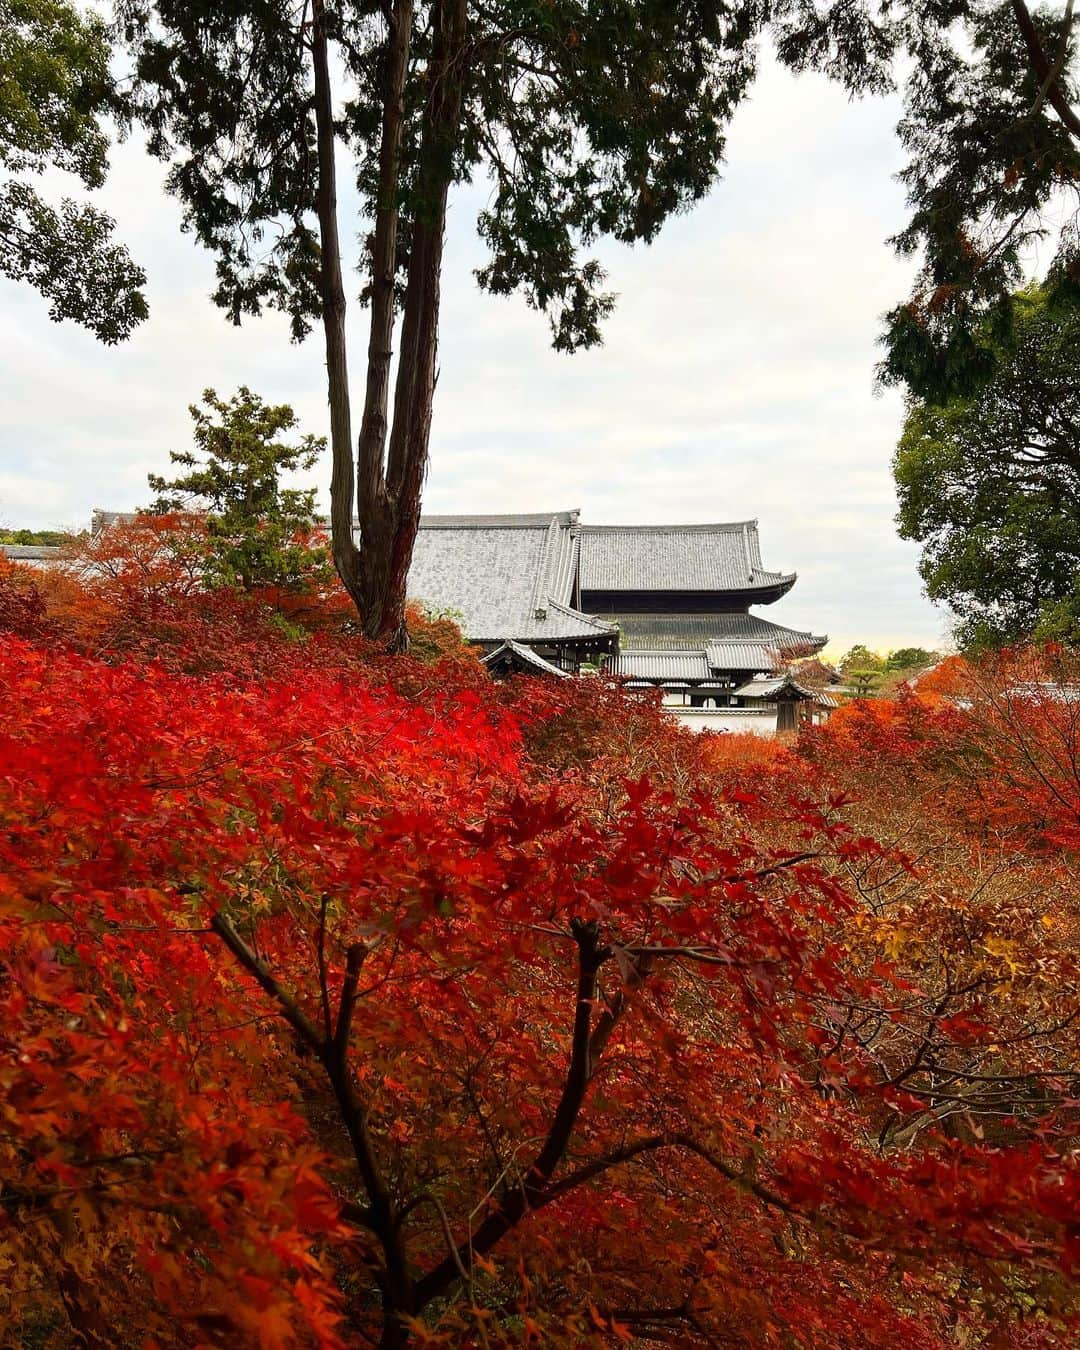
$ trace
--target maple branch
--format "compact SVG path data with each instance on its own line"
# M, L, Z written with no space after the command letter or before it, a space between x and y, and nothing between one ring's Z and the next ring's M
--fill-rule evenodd
M420 1279L414 1287L417 1311L443 1293L458 1277L459 1268L471 1261L474 1253L485 1254L532 1209L565 1152L590 1082L592 1063L590 1051L593 1009L596 1002L598 973L602 964L614 954L611 948L600 943L599 925L595 920L571 919L570 928L578 949L578 973L574 1021L569 1062L563 1089L545 1140L518 1188L507 1193L494 1211L487 1216L471 1239L459 1245L452 1254Z
M357 1095L346 1060L347 1032L362 958L354 953L367 951L361 943L349 949L350 968L355 967L351 996L349 968L346 975L338 1032L345 1028L345 1038L339 1043L337 1035L332 1041L322 1035L261 959L251 950L221 912L214 915L210 924L242 966L250 972L265 991L275 1000L289 1024L320 1058L329 1079L371 1205L365 1210L349 1205L350 1218L359 1218L379 1237L386 1259L387 1296L396 1310L409 1308L411 1279L390 1193L378 1167L368 1127L367 1110Z
M363 965L374 944L354 943L348 947L346 955L346 971L341 993L338 1016L333 1038L334 1050L343 1063L346 1054L351 1025L357 1001L357 993L359 978Z
M357 1094L348 1062L347 1049L348 1029L355 1000L355 980L359 976L362 957L354 953L367 951L360 943L349 950L350 966L354 967L351 995L348 971L342 995L342 1009L335 1039L324 1043L320 1056L332 1088L370 1204L364 1213L364 1221L379 1238L386 1262L384 1293L388 1326L397 1311L409 1311L412 1305L412 1277L395 1205L378 1163L370 1131L367 1107Z
M424 1203L428 1203L436 1209L451 1258L455 1263L460 1277L467 1288L471 1286L471 1277L462 1263L459 1250L454 1240L448 1216L440 1199L429 1190L416 1194L401 1211L398 1216L398 1225L402 1223L407 1215Z
M751 1193L764 1203L787 1214L795 1214L794 1209L783 1197L725 1161L688 1134L680 1132L644 1137L587 1164L545 1189L532 1205L533 1210L544 1207L579 1186L617 1166L632 1160L638 1156L665 1148L681 1148L694 1154L714 1170L741 1189Z
M661 1306L649 1308L610 1308L601 1306L597 1310L600 1316L610 1321L634 1327L634 1336L639 1339L669 1339L659 1335L658 1330L650 1337L649 1328L659 1329L673 1322L685 1322L702 1336L707 1336L707 1329L691 1307L692 1290L681 1306Z
M590 1076L604 1051L618 1022L624 1014L634 994L638 992L651 972L652 966L649 953L641 949L635 949L630 954L634 957L622 987L616 994L609 1007L605 1009L598 1019L589 1041L589 1054Z
M550 1176L565 1150L587 1089L592 1067L590 1051L592 1011L596 1001L597 974L603 962L611 957L612 949L600 946L599 926L596 922L573 919L571 929L579 950L577 997L570 1061L562 1094L547 1138L531 1168L526 1181L527 1188L533 1176L546 1180Z
M328 1038L332 1035L333 1029L330 1006L326 956L326 936L329 895L323 894L320 899L319 923L317 939L317 964L325 1034Z
M256 980L278 1005L284 1017L303 1040L321 1056L325 1050L326 1039L276 978L270 969L241 938L224 915L218 912L211 919L211 927L238 961Z

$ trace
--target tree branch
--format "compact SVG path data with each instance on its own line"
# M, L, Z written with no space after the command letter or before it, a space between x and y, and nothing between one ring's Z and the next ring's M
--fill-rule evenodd
M1080 140L1080 118L1070 105L1060 85L1060 76L1043 47L1036 27L1024 0L1009 0L1027 51L1031 66L1044 88L1040 90L1040 96L1051 104L1065 128L1076 138ZM1066 29L1065 44L1067 48L1068 33Z
M277 979L269 968L240 937L225 916L219 912L211 920L211 928L219 936L236 959L257 981L263 989L277 1004L282 1014L304 1042L321 1056L327 1044L326 1039Z
M665 1148L680 1148L691 1152L740 1189L752 1194L768 1206L789 1214L795 1213L793 1207L781 1196L724 1160L686 1133L675 1132L644 1137L587 1164L545 1189L533 1204L532 1209L544 1207L574 1189L615 1167L632 1160L638 1156Z
M569 1063L563 1089L546 1138L519 1186L505 1195L498 1208L488 1215L471 1239L457 1246L456 1251L416 1283L416 1308L420 1309L444 1292L458 1277L459 1267L470 1263L474 1254L485 1254L532 1209L543 1194L547 1182L565 1153L589 1084L591 1073L590 1046L593 1010L596 1000L598 970L613 954L611 948L601 944L597 922L573 918L570 928L578 949L578 973L574 1022Z
M325 1038L267 966L240 937L224 915L215 913L210 925L241 964L277 1004L281 1012L303 1041L318 1054L332 1087L343 1124L347 1132L370 1205L366 1210L352 1204L347 1205L348 1218L369 1227L381 1242L386 1262L384 1290L388 1321L398 1312L412 1310L412 1285L407 1258L390 1192L379 1168L369 1131L367 1112L354 1087L346 1056L348 1024L351 1018L351 1000L355 1002L355 983L350 997L348 968L337 1032L345 1028L344 1040ZM368 950L359 944L350 949L349 961L357 979L363 959L353 953Z
M347 1052L349 1034L357 1000L357 992L359 977L365 960L375 944L355 943L349 946L346 956L346 971L342 988L336 1025L333 1035L333 1045L334 1051L340 1062L344 1063Z

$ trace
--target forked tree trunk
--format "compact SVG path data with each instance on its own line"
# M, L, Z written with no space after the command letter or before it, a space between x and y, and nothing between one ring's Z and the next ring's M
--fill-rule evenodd
M428 99L424 114L391 427L389 412L404 105L414 7L413 0L397 0L389 9L377 199L372 254L371 309L364 410L354 466L345 330L346 306L337 222L334 136L327 25L322 0L313 0L313 47L318 154L318 210L322 254L321 285L331 421L332 454L331 517L335 566L359 613L364 634L398 651L408 645L404 616L407 576L419 521L421 490L426 469L435 381L443 240L454 145L460 122L464 76L461 59L466 29L467 0L436 0L432 7L433 46L427 73ZM359 544L354 533L354 513L359 525Z

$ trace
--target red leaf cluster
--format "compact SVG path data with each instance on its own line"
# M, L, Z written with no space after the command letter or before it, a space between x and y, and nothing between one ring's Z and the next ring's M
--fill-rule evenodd
M1077 1328L1073 1280L1080 1249L1075 1058L1075 943L1070 944L1069 787L1031 703L1015 697L1016 672L984 672L985 694L954 707L915 698L850 716L763 761L679 731L655 704L601 680L496 684L439 628L434 663L378 657L331 623L292 633L246 598L146 594L86 583L60 608L11 601L27 584L3 576L0 615L15 617L0 649L0 1241L2 1318L35 1343L197 1345L614 1344L646 1338L681 1345L934 1346L997 1336L1014 1345L1067 1345ZM1023 754L1001 707L1023 720Z

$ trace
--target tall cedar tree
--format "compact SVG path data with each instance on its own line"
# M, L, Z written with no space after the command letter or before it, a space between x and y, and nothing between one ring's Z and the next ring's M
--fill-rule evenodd
M883 375L932 396L989 373L994 348L977 338L985 314L1006 329L1024 248L1046 225L1048 200L1080 182L1080 120L1072 108L1075 43L1072 0L1063 15L1031 14L1022 1L816 5L809 0L461 0L288 0L259 4L117 0L122 30L135 59L134 111L149 129L151 150L173 162L168 184L183 202L188 226L218 257L217 301L237 320L270 304L289 313L298 338L317 320L324 325L333 453L332 506L335 562L370 637L400 642L406 576L418 522L435 387L442 245L448 194L453 184L487 175L494 186L477 226L490 252L477 280L495 294L522 291L531 305L548 313L558 350L594 344L611 302L600 265L586 253L599 237L651 240L668 216L702 197L717 174L726 124L753 77L757 38L769 31L782 62L795 70L822 69L854 93L883 92L907 69L907 109L899 130L911 157L904 174L914 215L896 245L926 258L915 295L890 315ZM369 232L360 265L370 317L362 414L355 444L349 383L335 150L350 156ZM1055 287L1077 286L1076 222L1065 222L1052 274Z
M113 219L95 207L64 198L57 207L43 199L26 177L57 171L74 176L87 188L99 188L106 177L108 141L100 119L115 105L106 28L102 21L57 0L0 0L0 275L32 284L49 302L53 320L74 319L110 345L124 338L148 314L141 288L146 278L124 247L113 240Z
M1018 641L1042 623L1053 622L1056 636L1080 635L1080 303L1049 304L1044 291L1034 290L1019 296L1013 338L1001 348L997 373L972 397L956 397L939 407L918 399L912 403L894 462L900 507L898 518L901 535L923 543L920 570L931 598L947 603L958 616L958 636L964 644L997 645Z
M437 332L445 214L450 186L487 170L495 188L478 226L492 253L478 280L495 294L523 290L530 304L549 314L556 347L567 352L595 343L613 299L603 291L603 271L579 250L605 233L627 241L652 238L668 216L706 193L721 157L724 125L750 76L742 29L718 0L672 6L664 0L615 0L589 5L553 0L477 4L462 0L373 3L177 4L121 3L126 35L136 51L142 115L158 155L177 153L169 179L196 234L219 256L217 300L236 320L269 304L289 312L298 338L318 318L324 326L333 453L332 512L335 563L371 638L401 642L406 575L418 523L437 368ZM354 444L346 344L346 294L339 237L335 149L351 155L363 208L371 223L362 264L370 327L359 442ZM395 325L399 325L395 386L390 400Z
M279 480L280 473L312 468L325 446L325 438L303 435L296 444L279 439L297 426L297 417L290 405L269 405L244 385L228 401L221 399L212 388L203 392L202 407L193 404L189 410L194 423L194 451L170 451L171 461L185 471L170 481L154 473L148 476L149 487L159 494L152 509L159 514L205 507L208 542L207 579L213 584L238 585L247 592L261 587L296 588L317 579L325 561L309 544L316 527L315 491L283 488Z

